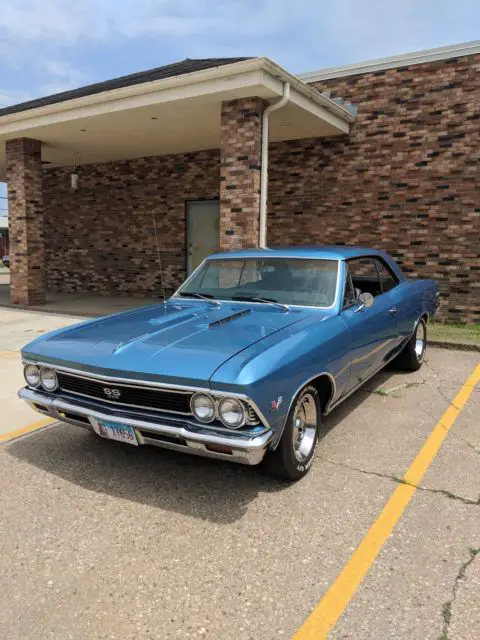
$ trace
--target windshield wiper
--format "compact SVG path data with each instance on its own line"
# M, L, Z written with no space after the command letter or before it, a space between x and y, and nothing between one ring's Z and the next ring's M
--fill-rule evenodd
M246 296L240 295L238 296L233 296L231 300L259 302L262 303L271 304L277 307L282 309L284 311L290 311L290 307L288 305L277 302L275 299L261 297L255 296Z
M213 304L218 307L221 307L220 303L216 300L212 299L214 297L213 296L209 294L205 295L197 292L181 292L177 295L179 295L183 297L192 297L200 299L202 299Z

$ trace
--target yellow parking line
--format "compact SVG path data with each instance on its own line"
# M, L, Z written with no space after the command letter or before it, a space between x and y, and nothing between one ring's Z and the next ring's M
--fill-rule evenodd
M402 479L405 484L400 484L393 493L379 516L367 533L343 569L310 615L293 637L293 640L318 640L326 638L348 605L355 592L362 582L387 539L393 530L416 491L418 486L435 457L447 435L480 379L480 363L466 381L429 436Z
M26 426L13 431L8 432L0 435L0 443L8 442L21 436L42 428L54 423L56 421L50 418L47 418L42 420L38 421Z

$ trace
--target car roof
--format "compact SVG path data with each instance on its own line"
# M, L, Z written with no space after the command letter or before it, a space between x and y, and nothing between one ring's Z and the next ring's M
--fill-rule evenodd
M333 245L329 246L304 246L277 248L269 248L263 249L257 248L247 249L236 251L219 253L209 256L209 259L214 259L237 258L241 259L248 258L293 258L316 259L341 260L346 260L357 257L376 255L382 257L386 255L383 251L371 248L339 245Z

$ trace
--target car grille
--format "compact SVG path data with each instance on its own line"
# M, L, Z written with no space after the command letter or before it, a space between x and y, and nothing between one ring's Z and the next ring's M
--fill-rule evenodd
M190 404L191 392L179 392L162 389L157 389L140 386L132 386L107 382L90 378L79 377L61 372L57 372L60 390L104 401L118 405L138 407L182 414L190 414Z

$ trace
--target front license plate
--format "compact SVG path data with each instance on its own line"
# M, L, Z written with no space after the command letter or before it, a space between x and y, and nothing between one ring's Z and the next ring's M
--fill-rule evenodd
M136 435L133 427L125 424L107 421L99 421L98 423L100 436L106 438L123 442L138 446Z

